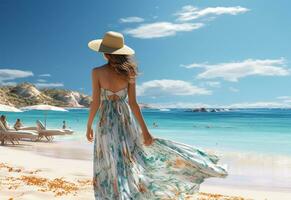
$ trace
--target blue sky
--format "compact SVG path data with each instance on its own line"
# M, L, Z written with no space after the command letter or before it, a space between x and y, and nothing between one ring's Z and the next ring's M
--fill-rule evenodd
M184 0L174 1L157 0L137 1L98 1L88 0L84 1L56 0L39 1L35 0L18 1L14 0L0 0L0 85L7 85L25 81L29 81L40 87L47 86L65 88L91 93L91 81L90 77L91 69L104 63L102 56L90 50L86 45L90 40L103 37L105 32L111 30L123 33L127 44L136 50L136 56L141 74L137 81L138 101L168 107L217 106L246 107L291 107L290 74L291 47L290 43L291 25L290 1L285 0L271 1L256 0L188 1Z

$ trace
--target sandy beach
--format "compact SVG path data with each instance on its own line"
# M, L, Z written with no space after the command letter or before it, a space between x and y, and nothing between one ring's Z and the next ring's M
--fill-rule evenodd
M56 199L79 199L94 200L93 189L91 183L92 164L91 160L92 156L92 147L84 142L75 141L73 142L56 142L50 143L40 142L36 143L30 142L21 142L21 145L12 146L0 146L0 155L1 159L0 166L0 199L21 200ZM255 199L269 200L274 199L283 200L287 200L291 199L291 195L290 188L285 188L281 185L266 187L256 183L256 181L260 181L266 172L254 174L250 173L250 177L243 177L244 172L241 167L234 171L236 165L241 165L244 161L245 157L240 157L236 156L236 160L232 154L223 157L222 162L231 163L230 176L225 179L219 179L215 178L209 179L201 185L199 200L208 199L215 200L230 199L234 200ZM286 169L291 164L290 160L285 160ZM271 160L260 159L265 161L264 165ZM237 180L239 175L241 175L242 180ZM255 167L250 161L249 166ZM251 168L243 168L247 171ZM270 169L275 173L274 169ZM252 159L259 159L257 157Z
M262 0L212 1L185 0L181 1L138 1L6 0L0 0L0 200L91 200L99 199L146 200L291 200L291 51L290 38L291 0L266 1ZM153 138L159 138L150 149L142 148L140 141L146 145L153 142ZM193 190L196 194L189 196Z

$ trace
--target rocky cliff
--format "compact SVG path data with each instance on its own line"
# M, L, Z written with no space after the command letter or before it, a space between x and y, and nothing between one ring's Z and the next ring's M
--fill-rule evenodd
M33 105L40 104L47 104L64 107L88 107L91 101L91 97L87 95L74 91L62 89L50 89L48 88L40 90L30 83L22 83L15 86L0 86L0 104L4 104L13 106L18 107Z

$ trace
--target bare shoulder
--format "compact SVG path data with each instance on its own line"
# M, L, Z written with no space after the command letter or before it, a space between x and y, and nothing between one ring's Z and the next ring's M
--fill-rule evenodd
M99 66L92 69L92 73L94 76L98 76L102 74L104 72L106 65L107 64L100 66Z

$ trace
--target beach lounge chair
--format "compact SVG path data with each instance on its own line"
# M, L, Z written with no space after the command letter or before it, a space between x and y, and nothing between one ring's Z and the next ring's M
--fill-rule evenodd
M30 130L37 131L37 127L21 127L16 130L29 130L32 131Z
M12 144L19 143L19 140L24 139L28 139L33 141L37 141L39 138L39 134L33 131L29 131L19 130L17 131L13 129L8 129L4 126L2 122L0 122L0 135L1 143L4 144L6 143L4 142L10 141Z
M15 135L10 133L6 133L6 131L2 131L0 127L0 139L1 145L3 145L8 141L12 144L14 145L16 143L14 142L19 143L18 138L17 139Z
M54 136L65 135L69 135L73 134L73 130L69 129L47 129L40 120L37 120L36 123L37 123L37 127L36 128L39 134L40 140L41 138L45 138L49 141L52 141L54 138Z

